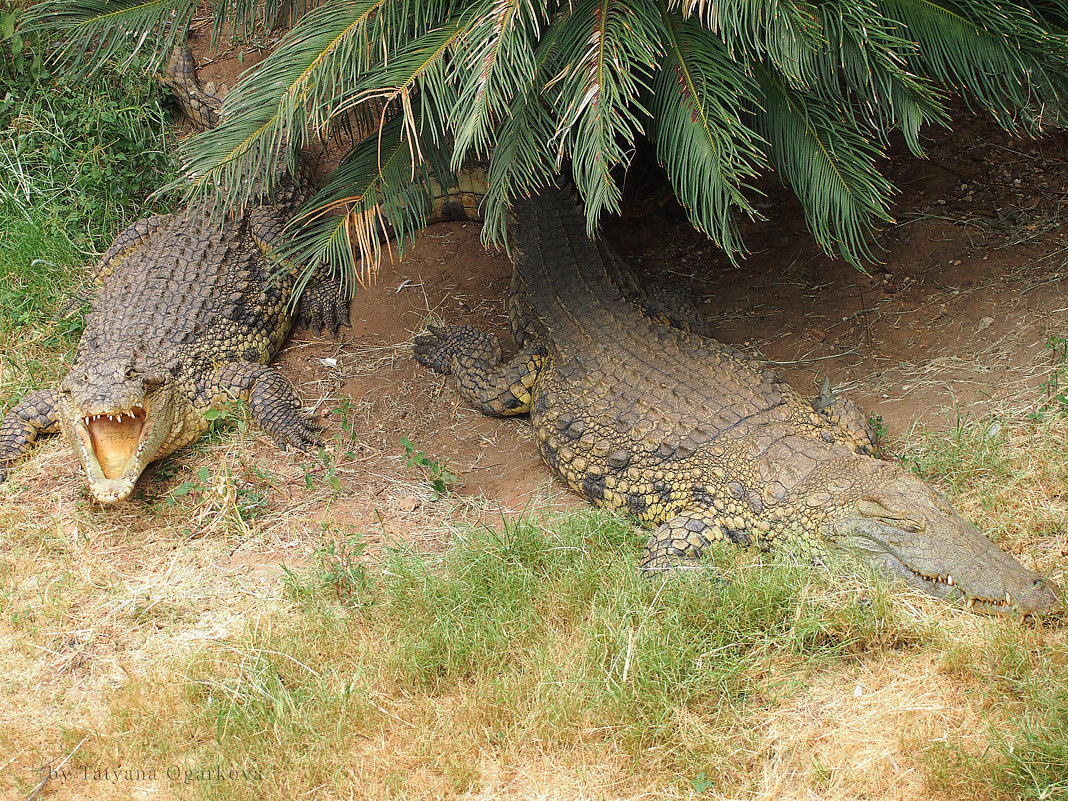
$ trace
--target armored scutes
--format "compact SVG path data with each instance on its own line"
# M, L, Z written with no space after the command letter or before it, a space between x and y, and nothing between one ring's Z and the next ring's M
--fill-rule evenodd
M58 388L33 392L10 410L0 425L0 480L12 463L25 454L38 436L62 431L84 467L92 494L103 504L127 498L146 465L196 440L210 426L204 412L235 398L249 402L254 419L283 447L305 448L318 441L318 428L300 414L300 401L287 381L267 364L281 347L293 323L292 304L298 270L268 258L286 221L309 189L306 177L287 178L269 202L248 209L243 215L219 221L200 207L140 220L120 235L95 269L95 295L73 366ZM219 100L199 89L192 55L183 47L172 60L164 80L192 120L207 127L217 123ZM307 322L334 330L347 322L347 306L336 283L313 279L297 311Z
M727 541L766 548L790 539L815 554L828 549L846 549L932 594L981 610L1044 613L1059 607L1058 587L1005 554L956 513L943 497L898 465L874 458L864 419L848 401L818 410L768 369L727 346L676 325L659 324L655 299L640 295L613 251L585 236L585 223L568 192L551 190L517 203L513 235L515 266L510 298L510 318L519 353L506 362L496 338L468 327L435 328L416 339L415 356L424 366L456 378L461 393L488 415L530 414L538 449L550 467L591 503L628 513L656 527L640 560L643 570L658 571L689 566L713 543Z

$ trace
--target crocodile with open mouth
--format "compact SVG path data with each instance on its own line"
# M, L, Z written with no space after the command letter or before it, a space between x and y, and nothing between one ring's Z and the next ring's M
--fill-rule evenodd
M105 504L127 499L146 466L199 438L211 424L204 413L238 399L249 403L252 415L281 447L307 448L318 441L318 426L301 414L301 403L288 381L268 364L280 349L295 320L336 331L348 319L348 308L338 281L314 277L293 311L300 267L269 258L280 239L283 226L310 190L310 179L304 174L285 177L272 195L238 215L219 220L202 205L140 220L118 236L95 270L91 307L72 367L60 386L31 393L10 409L0 424L0 480L41 434L63 433L83 466L94 498ZM221 101L200 87L191 51L181 46L171 58L163 80L191 120L203 128L217 124Z

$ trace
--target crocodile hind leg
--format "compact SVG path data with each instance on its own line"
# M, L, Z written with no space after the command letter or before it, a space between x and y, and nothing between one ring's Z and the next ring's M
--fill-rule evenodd
M419 363L441 374L456 376L460 393L488 416L509 416L530 412L531 390L545 358L544 350L533 345L522 349L510 361L504 362L500 343L496 336L482 332L470 326L431 326L428 333L416 337L414 353Z
M59 395L57 388L36 391L26 396L10 410L0 423L0 481L4 480L11 465L27 453L39 435L59 433L60 429L58 409Z
M213 407L224 396L248 402L254 419L276 442L283 451L291 445L303 451L320 444L321 427L301 414L301 402L289 382L271 366L250 362L234 362L220 367L214 374L202 396Z
M321 333L324 329L329 331L332 337L337 338L340 326L349 326L349 304L340 281L332 277L315 274L302 291L296 310L297 322L301 328L314 328Z
M857 452L875 456L878 451L877 437L869 421L855 402L843 396L834 394L831 388L829 379L825 378L818 399L813 405L817 412L831 423L847 433L847 443Z
M651 535L644 549L639 565L640 569L648 573L666 572L672 570L701 568L700 560L709 547L722 542L730 542L748 546L751 541L747 534L728 529L713 513L700 510L690 510L678 514L659 526Z
M299 326L307 328L313 327L321 333L325 328L336 339L340 327L350 325L348 299L340 280L329 273L328 267L319 267L304 287L300 287L299 266L278 257L278 249L285 244L286 217L273 207L260 207L248 212L247 219L252 239L265 257L273 260L276 272L297 283L300 296L296 304L295 315ZM301 169L296 179L286 177L280 190L286 197L278 197L278 202L294 205L312 192L311 177Z

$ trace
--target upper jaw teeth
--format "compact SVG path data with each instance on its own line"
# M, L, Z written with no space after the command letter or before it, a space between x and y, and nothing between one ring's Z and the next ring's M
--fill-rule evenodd
M81 417L80 421L87 426L91 423L97 421L106 417L109 420L115 422L122 422L124 417L128 415L132 420L138 412L143 412L143 404L139 403L133 403L130 411L114 413L104 413L93 415L86 415Z
M963 597L965 597L967 608L972 609L976 603L999 608L1014 605L1010 593L1006 590L1004 600L996 599L982 599L969 596L965 593ZM955 582L951 574L930 576L918 571L913 570L912 572L924 579L936 583L943 583L949 586L955 586Z

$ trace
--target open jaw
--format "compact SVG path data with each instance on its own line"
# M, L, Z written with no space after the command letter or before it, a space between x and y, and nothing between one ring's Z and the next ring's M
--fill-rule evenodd
M142 458L154 424L148 418L149 409L146 403L133 403L130 408L123 411L80 416L75 420L75 428L81 447L81 453L88 475L90 487L99 501L106 503L113 503L128 496L145 463Z

